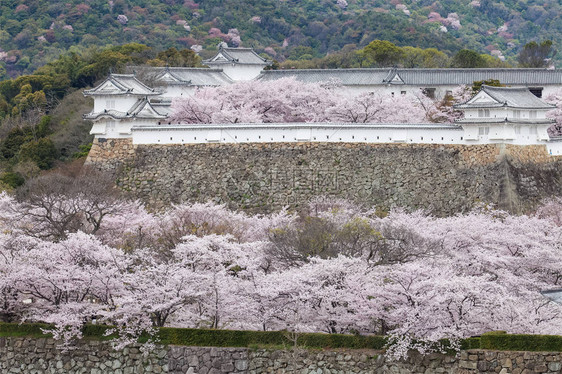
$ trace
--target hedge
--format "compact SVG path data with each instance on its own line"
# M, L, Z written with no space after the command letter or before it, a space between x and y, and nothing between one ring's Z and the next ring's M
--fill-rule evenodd
M292 346L294 343L287 332L279 331L251 331L194 329L180 328L160 328L158 333L159 343L164 344L194 346L239 347L248 347L254 345ZM365 336L336 334L305 333L296 335L298 346L312 348L348 348L357 349L361 348L382 349L386 343L385 337L379 336ZM53 327L46 324L21 324L0 323L0 336L21 336L44 337L41 329ZM86 325L83 329L83 336L87 338L107 339L105 332L111 326L95 325Z
M160 328L158 333L159 343L166 345L233 347L268 346L280 346L291 347L294 343L287 332L279 331L265 331L214 330L178 328ZM508 351L546 351L557 352L562 351L562 336L544 335L537 335L507 334L500 332L491 332L478 337L461 340L461 350L476 349L501 350ZM369 336L334 334L310 333L297 334L298 346L312 348L383 349L387 341L384 336ZM53 326L38 323L27 324L0 323L0 336L16 336L45 337L41 329L49 328ZM86 325L83 329L84 337L94 339L107 339L112 337L104 337L106 330L111 326L95 325Z
M511 335L505 334L500 334L496 335L490 334L485 334L480 337L480 348L483 349L506 350L513 351L544 351L557 352L562 351L562 336L546 335L531 335L515 334Z

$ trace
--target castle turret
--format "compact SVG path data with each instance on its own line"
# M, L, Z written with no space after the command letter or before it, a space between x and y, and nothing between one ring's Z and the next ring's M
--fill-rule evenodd
M464 118L457 121L463 127L466 141L483 142L502 142L518 144L532 144L550 140L547 131L554 121L546 117L546 113L554 108L537 97L526 88L495 87L483 85L480 91L465 103L456 105L455 108L464 111Z
M231 48L225 47L220 44L218 53L212 58L202 62L212 68L220 68L228 77L234 81L241 81L250 80L256 78L264 68L272 63L272 62L260 56L251 48Z
M94 123L90 132L98 137L109 137L113 138L130 137L133 121L137 126L145 124L151 124L158 120L166 119L166 115L158 112L149 102L148 97L160 95L160 93L141 82L132 74L110 74L108 78L93 89L84 91L84 96L92 96L94 100L94 107L92 112L84 115L84 119L92 120Z

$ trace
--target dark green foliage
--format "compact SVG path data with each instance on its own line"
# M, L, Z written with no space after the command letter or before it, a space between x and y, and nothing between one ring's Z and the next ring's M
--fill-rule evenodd
M25 180L24 179L20 174L12 172L6 172L1 175L0 176L0 182L2 182L10 187L15 188L16 188L24 184Z
M57 151L51 139L47 138L40 138L40 139L31 141L24 144L20 147L19 154L19 159L22 161L33 161L39 168L44 170L49 169L53 166L53 164L57 157Z
M483 349L506 350L515 351L551 351L555 352L562 351L562 336L540 335L520 335L498 334L485 334L480 337L480 348Z
M26 141L30 140L30 134L22 129L16 128L12 129L4 139L0 140L0 153L5 159L9 159L14 157L18 153L20 148Z
M480 338L466 338L468 339L463 339L461 342L461 349L465 350L476 349L480 349Z
M24 9L7 0L0 3L0 45L14 58L5 63L0 72L0 79L7 74L12 76L33 71L72 46L75 52L110 44L115 45L137 42L162 50L173 47L179 50L197 44L207 47L206 55L212 52L218 42L231 40L227 34L229 29L237 28L244 46L252 46L263 52L266 47L274 48L277 54L269 56L281 61L290 56L297 58L317 57L342 50L346 45L355 44L359 50L374 39L387 40L399 46L409 45L424 48L438 48L451 55L463 47L485 52L485 47L492 46L499 49L509 58L515 59L521 48L528 41L550 39L559 42L562 38L561 18L562 6L558 0L515 0L505 1L481 0L481 7L475 7L465 0L405 2L411 15L406 15L388 0L350 1L345 10L338 7L335 0L312 0L290 1L267 0L255 1L188 0L184 1L132 0L115 1L112 6L105 0L69 0L63 3L43 0L24 3L29 7ZM438 12L444 19L451 13L457 13L462 26L459 30L449 27L446 33L440 31L441 22L428 18L429 12ZM292 53L298 47L311 48L311 53ZM119 14L128 18L125 25L116 20ZM221 35L209 34L210 28L220 28ZM497 31L505 23L509 25L506 31ZM78 77L80 69L73 69L71 75ZM83 78L96 71L86 69ZM286 39L288 46L282 47Z
M184 329L176 328L159 328L158 343L169 345L232 347L247 347L252 345L279 346L291 347L294 343L288 338L288 334L283 331L247 331L225 330ZM386 338L379 336L370 336L302 333L297 335L297 341L299 346L311 348L322 348L383 349L386 343ZM44 336L40 330L51 327L45 324L20 324L0 323L0 336ZM86 325L83 329L83 336L90 338L103 338L107 330L112 327L100 325Z
M476 93L481 89L482 85L492 86L497 87L502 87L503 85L501 84L499 80L491 79L490 80L478 81L474 81L472 87L472 93Z
M452 61L451 66L457 68L482 68L486 67L486 60L478 52L471 50L463 49L458 52L454 56Z
M554 49L553 42L550 40L546 40L539 44L533 41L525 45L519 54L518 58L518 62L520 67L529 68L541 68L549 66L549 60L557 53Z
M219 346L224 347L228 346L245 347L252 345L264 345L291 346L295 343L288 338L288 333L281 331L270 331L272 332L254 331L212 330L161 328L159 336L163 344L209 346ZM318 334L305 333L297 335L297 342L299 346L314 348L361 348L382 349L386 343L386 338L379 336L364 336L329 334Z
M47 115L43 115L36 129L36 135L39 137L44 137L50 134L49 133L50 128L49 128L51 121L51 116Z
M90 144L83 145L79 145L79 152L75 152L72 157L72 158L76 159L80 158L87 157L88 154L92 146L92 143L88 143Z
M404 56L404 53L401 48L388 41L382 40L374 40L365 47L362 52L364 58L363 67L387 67L396 65L401 61Z
M255 345L292 347L294 343L287 332L281 331L250 331L160 328L158 333L159 343L167 345L205 346L228 347L247 347ZM479 337L463 339L461 343L461 350L476 349L501 350L508 351L535 351L558 352L562 351L562 336L546 335L527 335L507 334L502 331L485 333ZM384 336L371 336L307 333L297 334L297 341L299 346L310 348L338 348L361 349L383 349L388 342ZM37 323L32 324L0 323L0 336L22 336L45 337L41 330L50 328L50 325ZM103 339L106 331L112 327L101 325L86 325L83 329L83 335L88 338ZM447 340L440 342L447 347Z
M51 327L47 324L35 323L19 324L17 323L0 323L0 337L16 337L20 336L41 337L45 337L47 336L40 330Z

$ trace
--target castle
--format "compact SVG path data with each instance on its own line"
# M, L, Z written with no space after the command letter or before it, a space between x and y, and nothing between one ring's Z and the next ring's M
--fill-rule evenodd
M544 115L554 108L539 98L562 88L562 72L558 70L534 69L339 69L313 70L263 70L271 63L250 49L220 47L216 56L203 62L212 68L164 68L136 67L132 74L112 74L98 86L83 93L94 98L94 109L83 118L94 121L91 132L98 139L130 139L134 145L147 144L255 143L300 142L395 143L479 145L484 144L543 145L550 155L562 155L562 139L550 138L546 132L553 122ZM463 120L449 124L367 124L321 123L243 124L172 124L167 120L173 98L192 96L199 88L221 86L240 81L256 80L261 81L275 80L290 76L302 82L338 81L346 94L353 95L368 92L391 95L408 95L420 92L437 99L443 97L462 84L470 85L475 81L495 79L510 87L484 87L469 101L456 107L465 113Z

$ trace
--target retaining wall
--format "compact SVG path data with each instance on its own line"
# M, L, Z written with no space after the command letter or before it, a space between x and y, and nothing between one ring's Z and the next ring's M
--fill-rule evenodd
M168 203L213 201L227 204L230 208L265 212L285 207L298 208L317 195L341 197L385 209L400 207L412 209L425 209L436 215L447 215L470 210L479 203L493 203L498 207L516 213L528 212L543 198L562 195L562 158L547 155L545 145L519 146L497 144L481 145L390 144L342 143L268 143L157 145L133 145L129 139L96 139L86 163L116 173L121 188L150 203Z
M525 374L540 373L560 373L562 366L562 354L558 352L506 352L477 350L463 351L457 357L438 354L421 355L416 353L403 361L388 361L379 351L363 350L301 350L293 351L238 348L227 348L160 346L145 356L137 347L130 347L120 351L113 351L108 342L84 341L71 351L61 352L51 338L15 338L0 338L0 373L41 374L136 374L155 373L224 374L228 373L245 374L278 373L322 374L378 373L423 373L427 374L442 373L468 374L477 373Z

